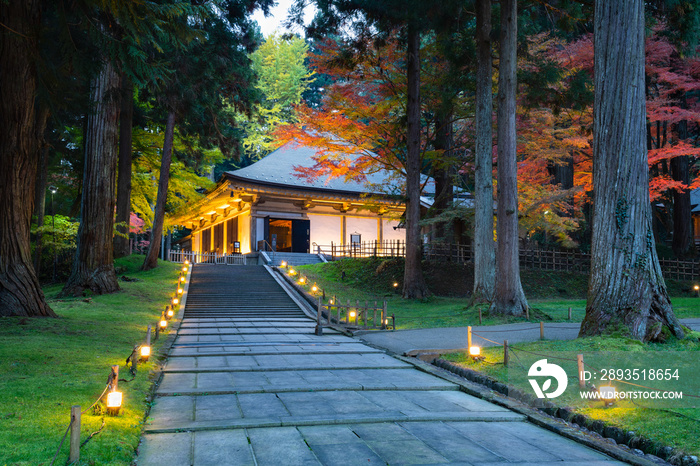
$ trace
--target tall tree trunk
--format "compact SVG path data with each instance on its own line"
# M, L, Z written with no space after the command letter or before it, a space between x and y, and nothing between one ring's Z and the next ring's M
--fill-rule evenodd
M37 134L43 134L43 129L35 110L36 87L37 81L35 59L38 52L38 35L41 22L41 2L34 0L0 2L0 61L2 68L0 72L0 168L0 263L0 316L56 316L52 309L47 305L32 264L30 241L30 226L39 153Z
M117 187L116 222L126 224L122 227L118 226L116 230L126 236L114 235L114 258L124 257L130 255L129 242L131 203L130 199L132 176L132 134L133 112L133 97L134 87L132 81L123 74L122 80L121 108L119 130L119 153Z
M433 161L433 176L435 183L435 198L432 207L432 215L440 215L452 207L453 199L453 189L454 185L453 181L452 172L454 162L453 157L453 153L454 143L452 117L451 111L441 109L438 113L435 122L436 130L434 146L436 150L444 150L443 154L440 158ZM451 221L440 221L435 226L435 236L444 242L451 243L454 238L454 234Z
M39 229L44 225L46 192L47 188L48 162L49 146L46 141L42 141L36 179L34 207L34 214L37 219L37 229ZM34 268L37 278L40 274L41 268L41 258L43 242L43 236L41 232L37 231L35 243Z
M477 23L476 28L477 56L476 85L476 130L474 200L474 285L471 303L492 301L494 295L496 263L495 258L493 195L493 151L492 128L493 107L492 100L492 72L491 23L491 0L476 0Z
M646 112L645 105L644 4L643 0L611 0L595 3L595 91L593 141L593 164L594 206L591 263L586 313L579 336L597 335L627 329L632 337L641 340L655 340L666 325L679 339L685 334L673 312L659 264L652 229L652 215L649 200L648 170L645 131Z
M690 194L689 190L678 191L674 189L673 194L673 231L672 248L677 258L686 258L694 254L694 248L692 228L691 203ZM687 185L689 184L689 161L687 156L682 156L671 159L670 163L671 167L672 178L677 181L680 181Z
M528 306L521 283L519 267L518 195L517 184L516 131L516 90L517 30L517 7L516 0L501 0L501 27L498 101L497 119L498 171L497 240L495 293L491 308L492 312L505 315L522 315Z
M78 232L77 249L71 274L60 295L81 295L87 288L98 295L118 291L119 287L113 263L113 242L116 174L118 155L118 127L120 104L119 93L120 77L112 63L107 60L93 82L91 91L94 108L88 118L81 204L81 222Z
M408 28L407 67L407 141L406 186L407 193L406 210L406 254L403 293L403 298L416 299L422 299L428 296L429 292L425 283L421 267L420 197L420 175L421 155L420 136L421 132L420 123L420 34L416 26L411 24Z
M154 212L154 219L151 231L151 239L145 259L141 270L149 270L157 267L157 263L158 255L160 250L168 188L170 174L170 170L174 137L175 115L174 111L170 111L167 116L166 126L165 130L157 197Z

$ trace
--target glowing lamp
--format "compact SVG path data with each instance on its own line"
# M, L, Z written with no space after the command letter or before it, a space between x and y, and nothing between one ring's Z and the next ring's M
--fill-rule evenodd
M107 398L107 409L109 414L113 415L117 415L121 407L122 403L122 392L117 391L113 391L108 393Z
M695 291L700 291L700 285L695 285L694 288Z
M300 277L299 282L301 284L305 284L305 277Z
M286 261L282 261L281 263L281 267L287 268L285 267L287 267L287 263Z
M608 385L606 386L602 386L598 388L599 395L601 400L607 405L613 404L615 400L616 396L616 389L612 386Z
M394 282L393 285L394 288L397 288L398 286L398 282Z
M183 276L181 277L180 278L180 282L185 282L186 280L187 279Z
M166 314L168 318L172 318L174 316L174 312L172 308L169 308Z
M389 324L389 320L388 318L384 320L384 322L385 326Z
M329 304L334 304L334 300L332 298L329 300Z
M173 305L177 305L179 302L178 298L177 297L173 297L172 299L172 303Z
M356 312L354 311L350 311L349 315L351 316L349 317L354 319L356 316Z
M318 291L318 289L317 285L313 285L312 287L312 291L314 292Z
M177 291L178 294L182 294L184 291L180 286Z
M183 272L187 272L188 268L187 266L184 266L182 269Z
M190 263L189 260L185 260L184 263L187 267Z
M165 329L167 326L167 320L163 317L162 316L160 322L159 320L159 325L161 329Z
M470 346L469 349L469 355L472 357L476 357L480 356L480 347L476 346Z
M147 360L149 357L151 353L151 349L150 346L144 345L142 345L140 349L140 357L143 359Z
M289 270L289 275L293 275L297 273L296 272L293 268Z

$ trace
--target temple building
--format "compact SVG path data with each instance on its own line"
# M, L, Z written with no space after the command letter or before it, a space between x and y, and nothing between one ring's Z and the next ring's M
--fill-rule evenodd
M221 254L241 253L245 254L261 250L308 253L316 251L319 245L364 243L376 241L380 243L405 239L405 230L400 227L400 218L406 209L399 197L380 192L387 183L386 171L368 175L365 182L334 178L320 177L310 180L296 176L295 167L313 167L316 149L289 142L254 164L244 168L224 173L217 186L187 212L176 217L173 221L192 230L190 240L183 245L183 249L201 253L215 252Z

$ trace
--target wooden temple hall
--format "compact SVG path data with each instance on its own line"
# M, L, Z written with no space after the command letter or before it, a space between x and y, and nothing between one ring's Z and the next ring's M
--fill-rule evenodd
M377 242L381 244L404 242L406 230L399 228L399 220L405 209L404 204L386 195L370 192L366 186L380 186L386 181L380 173L368 177L368 184L340 178L328 179L324 177L308 180L295 176L294 166L311 167L314 163L315 149L288 143L261 160L247 167L225 173L215 188L201 201L186 213L175 219L175 223L191 229L191 236L181 244L183 250L197 253L246 254L260 250L302 253L317 252L317 247L330 248L330 244L343 245Z

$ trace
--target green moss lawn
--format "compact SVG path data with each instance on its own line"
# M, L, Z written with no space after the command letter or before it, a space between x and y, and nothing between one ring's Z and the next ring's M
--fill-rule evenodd
M120 275L139 280L134 282L120 281L121 291L110 295L63 299L54 298L62 286L47 287L44 291L51 306L61 318L55 319L0 318L0 459L0 465L49 465L68 424L71 405L80 405L83 410L89 407L104 390L111 365L120 364L120 378L131 379L124 363L134 346L144 340L147 325L155 323L176 286L179 267L175 264L159 261L159 268L146 272L138 271L144 256L132 256L115 262ZM146 397L151 385L149 375L155 364L152 357L149 363L140 365L136 380L118 385L124 394L124 405L119 417L104 416L105 428L82 448L80 465L127 465L131 463L141 433L146 405ZM82 439L100 428L103 416L88 413L82 416ZM64 465L69 457L67 440L54 464ZM162 337L153 348L155 353L163 342Z

